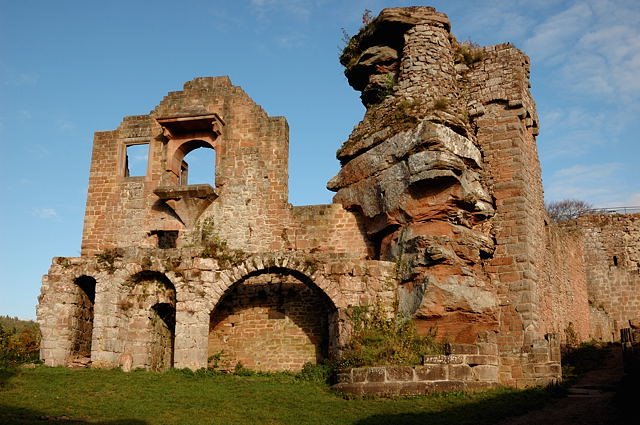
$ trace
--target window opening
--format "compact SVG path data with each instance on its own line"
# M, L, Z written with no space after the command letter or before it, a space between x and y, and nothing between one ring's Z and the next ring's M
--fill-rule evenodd
M618 258L617 256L613 256L613 262L614 266L618 266Z
M125 170L125 177L133 177L146 176L148 160L149 143L142 144L128 145L126 147Z
M185 156L181 169L180 183L181 185L208 184L215 187L215 150L209 148L201 147L193 150Z
M152 234L156 234L157 238L157 245L159 249L169 249L177 247L177 241L179 233L177 230L171 230L167 231L161 230L151 232Z

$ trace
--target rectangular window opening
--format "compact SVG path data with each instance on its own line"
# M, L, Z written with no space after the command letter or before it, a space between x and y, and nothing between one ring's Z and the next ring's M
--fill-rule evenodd
M149 144L147 143L142 144L126 145L125 170L125 177L135 177L146 176L148 163Z
M178 231L172 231L174 230L168 231L158 230L151 233L157 235L157 245L159 249L171 249L177 247L177 241L179 233Z

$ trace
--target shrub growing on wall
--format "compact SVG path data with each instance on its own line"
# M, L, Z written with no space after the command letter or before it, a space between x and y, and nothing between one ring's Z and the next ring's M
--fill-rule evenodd
M419 336L412 321L403 317L387 317L380 305L371 307L353 307L350 311L352 330L350 343L343 350L337 365L338 368L384 365L420 365L424 356L444 353L444 344L435 341L435 331L425 336Z

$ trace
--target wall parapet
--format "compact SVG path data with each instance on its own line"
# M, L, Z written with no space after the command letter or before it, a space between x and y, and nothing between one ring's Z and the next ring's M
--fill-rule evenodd
M470 391L490 388L498 385L499 359L497 355L458 354L429 356L425 359L424 364L419 366L384 366L352 368L339 371L337 375L337 383L332 387L338 391L357 395L378 396L406 396L448 391Z

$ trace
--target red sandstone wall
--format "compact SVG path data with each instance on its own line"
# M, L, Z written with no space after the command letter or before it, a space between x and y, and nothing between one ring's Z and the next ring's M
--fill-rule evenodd
M589 340L592 336L591 327L591 314L588 296L584 258L585 254L582 233L579 229L572 226L567 227L550 222L545 230L548 254L546 257L544 271L541 277L542 284L539 291L541 328L546 332L555 332L562 343L571 342L571 338L575 336L581 341ZM575 335L570 334L575 331Z
M583 229L584 239L584 247L588 289L591 303L594 307L606 311L613 320L615 339L619 339L619 329L628 327L630 320L637 320L640 316L640 213L631 215L588 215L577 219L577 225Z
M371 249L366 240L360 216L344 209L338 204L331 204L327 205L321 205L293 207L291 211L291 223L290 227L283 229L282 237L285 242L285 249L291 249L319 253L325 253L329 252L349 255L362 258L370 256Z
M126 246L155 247L157 242L154 232L158 230L179 230L178 247L198 244L204 239L224 240L229 247L247 252L274 251L295 249L310 252L336 252L365 257L368 251L358 218L337 205L293 208L288 203L288 127L285 118L270 117L239 88L232 85L226 77L199 78L185 84L183 91L169 93L149 116L126 117L116 131L96 133L93 152L82 246L82 255L91 255L109 248ZM179 217L153 193L157 187L178 186L177 176L169 170L171 162L162 128L156 119L214 114L219 114L225 123L216 142L215 199L194 225ZM149 161L147 174L142 177L126 177L124 173L127 144L149 142Z
M495 200L496 214L492 220L497 248L485 269L495 284L501 301L500 328L498 343L501 355L500 382L509 385L528 385L544 381L548 372L552 376L551 364L559 360L554 338L545 334L544 319L540 314L540 300L546 287L543 280L545 244L544 237L544 209L540 168L535 140L537 132L537 119L534 105L528 90L529 61L525 55L510 45L500 45L485 49L482 65L474 68L470 75L470 98L479 103L475 111L478 141L481 147L488 174L488 184Z
M540 294L541 304L540 313L542 326L548 331L556 332L563 343L593 340L611 341L619 339L619 330L628 326L629 321L640 316L640 274L639 269L640 215L631 215L588 215L572 221L558 224L550 223L546 233L548 252L544 281L545 285ZM572 330L579 341L570 341Z

